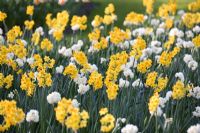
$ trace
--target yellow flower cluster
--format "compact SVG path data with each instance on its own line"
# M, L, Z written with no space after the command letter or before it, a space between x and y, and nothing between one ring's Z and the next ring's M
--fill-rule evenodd
M65 125L67 128L71 128L72 129L76 132L79 129L87 126L87 122L89 118L89 116L87 112L85 110L81 111L80 110L80 109L73 106L72 104L72 100L70 99L62 98L62 100L58 102L58 104L56 108L55 107L56 118L60 123Z
M145 85L154 89L154 92L160 92L166 87L168 82L168 78L167 77L163 78L165 77L158 77L158 73L154 71L149 73L148 73Z
M189 28L191 28L196 24L200 23L200 13L196 12L198 13L185 13L183 17L183 21L182 19L184 25Z
M125 19L125 24L132 25L137 25L142 24L145 20L145 18L143 14L135 13L136 12L131 12L128 14L127 15Z
M46 19L46 23L48 26L53 32L53 37L58 41L60 41L63 37L63 33L65 29L65 27L66 27L69 20L69 15L67 11L61 11L63 12L58 12L55 19L54 17L52 20L51 16L52 18L52 14L47 14Z
M23 44L22 40L18 39L17 38L16 43L17 44L9 46L9 48L11 51L9 52L13 52L17 57L22 59L22 58L26 57L27 53L27 50L24 43Z
M43 68L42 70L39 71L37 77L37 79L39 87L43 87L43 88L47 86L48 87L50 87L52 84L51 74L46 72Z
M12 46L14 45L10 45L9 44L9 48L8 49L5 45L1 45L0 48L0 63L1 65L5 64L12 67L14 71L15 70L16 70L17 65L15 61L11 59L7 59L7 55L10 51L15 50L17 49L12 49L10 46Z
M33 20L29 21L30 20L26 20L24 23L27 30L31 30L33 28L34 24L35 24Z
M83 71L88 71L86 70L90 69L90 64L89 66L87 57L84 52L80 51L75 51L73 54L73 56L76 62L83 67Z
M175 1L176 0L168 0L170 1L166 4L163 4L159 7L158 12L158 16L163 17L161 18L166 18L170 15L173 14L171 15L175 15L177 9L177 5Z
M92 21L92 26L95 28L99 27L102 23L103 22L103 18L101 16L97 15L93 18L95 19Z
M166 18L165 23L165 28L169 29L172 28L174 21L173 23L173 19L169 18Z
M34 32L32 35L31 41L34 45L38 45L40 40L40 33L38 32Z
M42 58L39 54L34 54L33 58L34 56L34 62L31 66L31 68L36 68L36 66L38 71L42 70L46 70L48 68L53 68L54 64L55 64L55 60L53 59L51 59L47 56L44 57L44 61Z
M187 89L184 84L181 80L178 80L174 85L173 87L172 96L173 99L177 99L177 100L181 99L186 96L186 93Z
M0 132L4 132L10 128L12 126L14 126L21 123L24 119L25 115L22 109L18 108L16 105L16 101L12 100L12 101L5 100L1 100L0 103L0 115L3 116L3 121L0 125Z
M102 108L99 112L99 113L101 117L100 121L101 125L101 131L104 132L109 132L114 128L115 124L115 118L112 114L108 113L108 109L106 108Z
M164 47L169 50L174 43L175 39L175 36L169 36L169 37L168 41L164 43Z
M128 30L124 31L117 27L113 27L115 28L111 31L110 32L110 39L112 43L116 45L125 41L126 40L131 38L131 34L130 30L126 29Z
M142 55L142 49L143 51L146 47L146 43L144 39L141 38L143 37L138 37L135 41L133 46L132 44L132 52L131 50L130 55L134 57L135 59L139 59Z
M20 89L21 87L21 89L26 91L28 96L32 96L34 92L35 88L34 79L34 73L32 72L27 73L29 74L26 73L22 75Z
M89 78L88 83L88 84L93 86L94 87L94 91L95 90L101 89L103 85L103 81L102 80L103 78L101 74L96 71L92 72Z
M146 12L149 14L151 14L153 11L153 5L155 2L155 0L143 0L143 4L146 8Z
M113 23L114 23L114 22L117 18L117 16L113 13L115 12L115 8L113 4L111 2L110 5L109 3L107 7L106 7L104 12L105 14L103 18L103 22L105 25L109 25Z
M145 60L141 62L137 65L137 71L139 71L139 72L144 74L145 73L146 73L148 69L152 66L152 60L150 59L146 59L148 60Z
M108 99L110 100L114 100L116 98L118 90L119 90L118 85L115 83L117 79L117 77L121 70L121 66L127 62L128 58L128 54L124 51L120 53L118 53L116 54L111 56L110 59L109 66L107 70L106 75L105 81L104 81L107 88L106 93L107 91Z
M11 43L15 43L13 42L18 38L16 37L20 37L22 34L21 28L18 26L14 26L12 29L7 32L7 41Z
M87 20L87 17L85 15L81 17L75 15L75 16L72 17L71 23L71 27L76 26L78 26L80 30L86 30L87 26L86 24Z
M0 22L5 20L7 16L7 14L3 12L0 11Z
M48 38L44 38L41 43L41 48L42 50L51 51L53 47L53 45L49 39Z
M197 0L188 4L188 9L189 11L193 11L194 12L199 10L200 8L200 0Z
M100 41L94 44L94 48L98 50L104 49L108 47L108 41L105 39L107 38L101 37Z
M148 104L149 111L152 115L153 114L157 112L157 108L158 108L160 102L159 98L159 94L158 93L154 93L153 97L152 95L151 97Z
M44 62L42 58L39 54L34 54L34 62L31 66L31 68L37 68L38 71L37 78L38 83L39 87L50 87L52 83L51 74L47 72L47 68L51 68L49 69L53 68L54 64L55 64L55 60L53 59L51 59L47 56L44 57Z
M200 35L197 36L192 39L193 44L198 48L199 46L200 48Z
M155 84L158 74L158 73L154 71L149 73L148 74L146 80L146 81L145 85L149 87L155 88L156 86L156 82Z
M180 52L180 48L179 47L175 47L172 51L168 52L167 51L163 51L159 59L159 64L160 64L167 67L171 64L172 59Z
M100 37L101 31L97 28L95 29L93 29L95 30L88 34L88 36L90 41L98 41L98 40Z
M75 65L71 64L70 64L66 67L65 68L63 73L64 75L68 75L73 79L75 79L78 75L78 71Z
M12 85L13 77L14 76L10 74L5 77L2 72L1 74L0 72L0 88L5 86L6 89L9 89Z
M34 12L34 6L29 5L28 7L27 5L26 14L32 16Z
M92 43L95 50L99 50L107 48L108 44L108 42L105 37L101 37L101 33L100 29L96 28L95 27L94 31L88 34L89 39Z
M105 9L104 13L107 14L111 14L115 12L115 8L113 4L111 2Z
M166 89L167 84L169 80L167 77L159 77L157 80L157 85L155 89L155 92L161 92L165 87Z

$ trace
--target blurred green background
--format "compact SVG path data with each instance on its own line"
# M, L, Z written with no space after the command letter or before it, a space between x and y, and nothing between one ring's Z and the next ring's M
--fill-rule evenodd
M118 20L116 24L119 25L123 24L124 18L127 16L125 15L131 11L139 12L140 13L144 13L145 11L145 6L144 8L142 0L92 0L92 2L96 3L96 8L91 13L90 18L93 18L96 14L103 15L104 11L104 9L109 3L113 3L115 5L116 13L118 16ZM177 1L178 9L182 9L187 10L187 4L196 0L175 0ZM167 0L156 0L156 2L154 6L154 11L157 11L158 7L163 3L167 3L169 1Z
M88 16L89 25L90 23L96 14L103 16L104 12L104 8L110 3L112 3L115 5L116 13L118 17L118 21L115 24L118 26L122 25L126 14L132 11L143 13L145 12L145 8L142 3L142 0L93 0L89 3L84 3L80 2L75 4L74 0L68 0L68 2L63 6L58 5L57 2L59 0L51 0L51 2L49 2L35 6L35 12L33 18L36 22L36 26L44 26L45 24L45 18L46 14L50 12L54 14L62 10L67 10L70 12L70 16L75 15L82 15L84 14ZM18 25L23 26L23 24L24 20L28 19L28 17L25 13L26 9L26 6L33 3L33 0L0 0L0 10L5 12L8 14L8 18L6 19L6 23L10 29L13 25ZM187 4L196 0L177 0L178 9L183 9L187 10ZM154 6L154 11L156 12L159 6L163 3L167 3L168 0L156 0L156 2ZM0 26L2 26L1 23ZM17 3L15 2L18 1Z

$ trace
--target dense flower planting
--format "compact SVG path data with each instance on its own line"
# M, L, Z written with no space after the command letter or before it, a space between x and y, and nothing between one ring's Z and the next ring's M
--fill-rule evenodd
M189 3L187 12L182 10L177 10L178 6L174 0L170 0L166 3L159 6L158 11L154 11L154 6L155 0L143 0L143 3L146 8L146 14L142 14L132 11L127 14L122 27L116 27L115 23L118 17L115 13L115 6L111 3L105 9L103 16L96 15L91 23L89 23L86 15L80 16L75 15L71 17L69 12L65 10L58 12L55 16L50 13L46 14L46 27L36 27L33 19L35 7L32 5L27 6L26 12L27 18L24 22L24 27L16 25L9 30L6 25L6 19L9 14L0 10L0 22L4 27L0 28L0 132L16 132L25 133L30 132L53 133L58 132L87 133L110 132L135 133L139 132L146 133L156 133L160 132L171 133L200 133L200 69L199 65L200 59L200 14L198 11L200 8L200 0ZM73 36L67 35L64 32L69 24L73 32ZM87 36L83 34L86 29L91 29ZM59 0L60 4L68 1L65 0ZM36 0L33 2L40 2Z

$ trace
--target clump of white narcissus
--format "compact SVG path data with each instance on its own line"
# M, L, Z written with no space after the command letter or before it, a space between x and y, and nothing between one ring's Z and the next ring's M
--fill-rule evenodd
M27 113L26 117L26 121L29 122L35 122L35 123L39 122L39 112L37 110L33 109L32 109Z
M127 124L126 126L121 129L121 133L137 133L138 131L138 130L137 126L136 126L132 124Z
M195 124L197 125L190 126L187 131L187 133L200 133L200 124Z
M57 103L61 100L61 96L59 92L54 92L50 93L47 97L47 100L49 104L53 104Z
M198 117L200 117L200 106L198 106L194 109L196 110L192 112L193 114L193 116Z

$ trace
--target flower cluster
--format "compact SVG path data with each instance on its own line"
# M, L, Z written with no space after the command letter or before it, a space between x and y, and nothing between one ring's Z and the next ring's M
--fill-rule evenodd
M58 13L57 14L56 18L52 18L54 19L50 18L52 17L52 14L47 14L46 19L46 23L48 26L50 30L49 33L53 35L54 38L58 41L60 41L63 37L63 33L65 29L65 27L66 27L69 20L69 15L67 11L63 11Z
M109 132L114 128L115 124L114 121L115 123L115 119L113 115L109 113L108 114L108 109L106 108L101 108L101 111L100 109L99 113L101 117L100 121L101 123L101 131L104 132Z
M163 78L165 77L158 77L158 73L154 71L149 73L148 73L146 81L146 86L153 88L155 92L160 92L166 87L168 82L168 78L167 77Z
M22 75L21 81L21 85L20 86L22 90L26 90L28 96L34 95L33 94L35 89L35 85L34 82L35 76L33 72L28 72L30 73L26 73Z
M109 25L115 23L113 22L117 20L117 17L114 12L115 12L115 8L113 4L111 3L105 8L104 12L105 14L103 18L103 22L105 25Z
M152 64L152 60L148 59L146 60L145 60L141 62L137 65L137 70L142 73L146 73L147 69L149 69L150 68Z
M114 30L110 32L110 39L112 43L116 45L125 41L126 40L130 39L130 34L131 36L130 30L126 30L126 32L116 27L113 29Z
M94 89L96 90L101 89L103 85L103 81L102 80L103 78L101 74L100 75L97 71L93 71L95 72L92 72L89 78L88 83L89 85L93 85Z
M153 11L153 5L155 2L155 0L143 0L143 4L146 8L146 12L149 14L151 14Z
M107 88L106 92L107 92L108 97L110 100L114 100L116 98L118 90L119 89L117 84L115 83L117 79L117 77L119 73L121 70L121 66L127 62L128 57L127 53L123 51L123 52L115 54L110 57L110 61L108 69L106 73L105 84Z
M1 74L0 72L0 88L4 87L4 85L6 89L10 89L8 88L12 87L13 77L13 75L10 75L10 74L5 77L2 72Z
M16 101L1 100L0 103L0 115L3 116L3 121L0 125L0 132L3 132L7 130L12 126L14 126L21 123L24 120L25 116L25 115L22 109L17 107L16 105Z
M71 19L71 24L72 30L74 30L75 31L80 29L81 30L86 30L87 26L86 24L87 20L87 18L85 15L81 17L77 16L73 16L72 21Z
M129 12L131 13L127 14L126 19L125 17L124 25L137 25L142 24L145 20L145 16L142 14L137 13L133 12Z
M55 108L56 118L60 123L66 125L68 129L69 128L74 129L72 130L77 131L79 129L87 126L87 122L89 118L89 116L87 112L85 110L81 111L80 110L80 109L73 106L72 101L71 99L62 98L61 101L58 102L58 106Z

